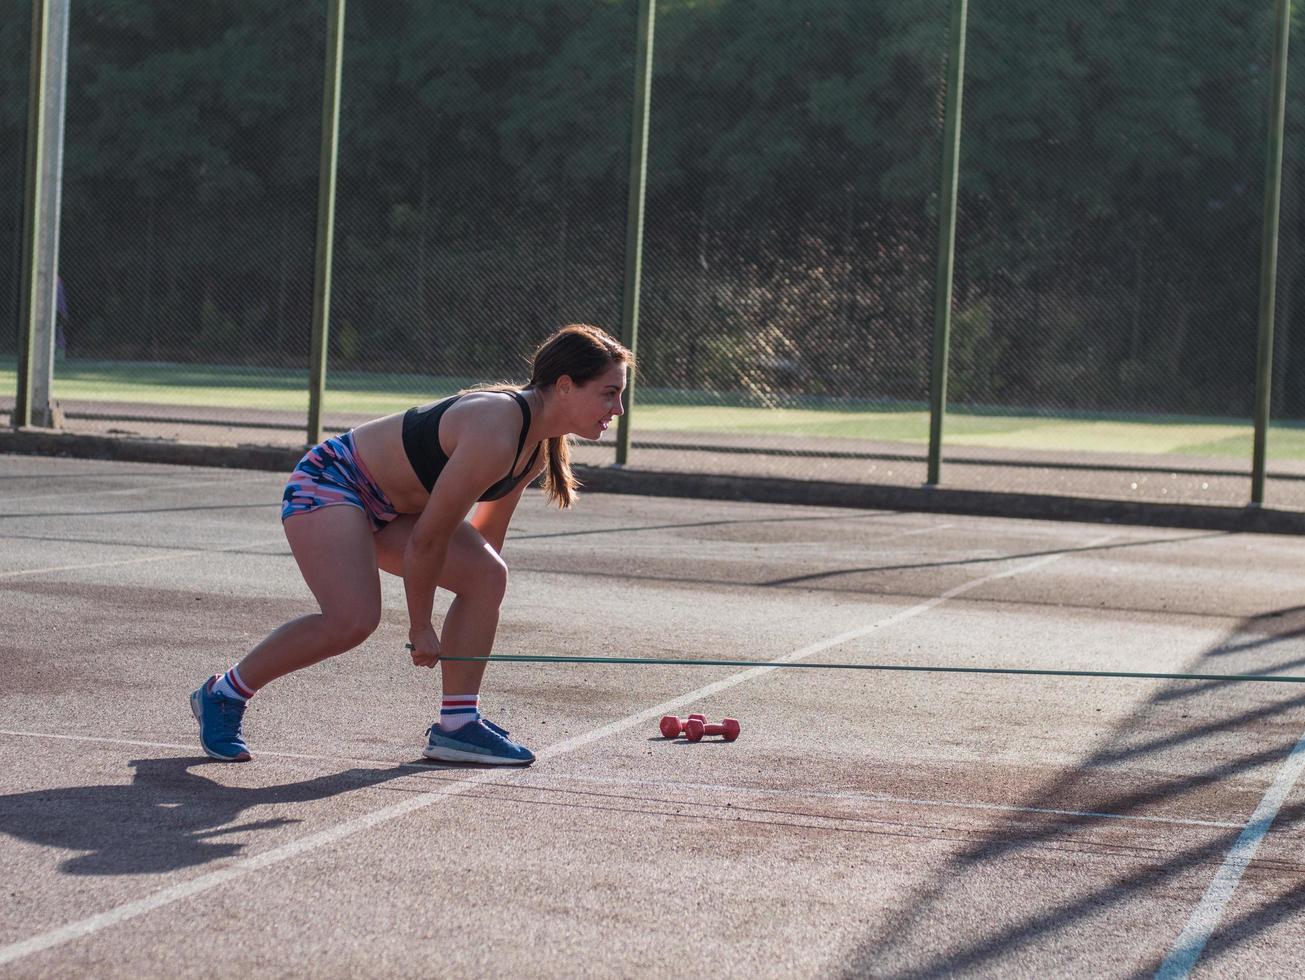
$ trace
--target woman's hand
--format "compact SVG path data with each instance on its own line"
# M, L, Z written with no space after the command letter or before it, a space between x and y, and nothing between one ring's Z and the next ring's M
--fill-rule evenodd
M410 629L408 646L413 664L420 667L432 667L440 660L441 652L441 646L439 638L433 626L428 625L423 627Z

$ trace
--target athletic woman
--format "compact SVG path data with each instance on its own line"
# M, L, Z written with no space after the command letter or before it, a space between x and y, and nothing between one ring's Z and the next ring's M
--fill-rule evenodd
M443 700L438 720L427 731L426 758L522 766L534 761L534 754L479 714L479 695L486 662L447 659L490 655L507 584L507 569L501 554L509 522L526 486L544 473L543 492L560 508L570 507L578 485L569 464L569 435L597 440L622 410L622 398L632 353L599 328L578 324L561 328L535 352L530 382L523 387L487 386L367 423L308 451L292 474L283 497L282 522L290 548L321 610L280 626L224 674L213 676L190 696L205 753L221 761L247 761L252 757L240 729L248 698L276 678L357 647L377 629L382 611L379 569L404 578L411 658L416 666L442 668ZM455 595L438 632L432 618L436 586Z

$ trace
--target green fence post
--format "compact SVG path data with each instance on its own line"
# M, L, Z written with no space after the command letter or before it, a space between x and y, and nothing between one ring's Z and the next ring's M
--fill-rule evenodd
M638 17L638 35L635 63L636 72L632 121L621 335L622 343L637 354L647 159L647 143L650 110L655 16L655 0L639 0ZM618 423L616 463L621 466L628 462L631 439L631 417L634 401L634 377L631 373L624 396L625 410Z
M965 51L968 0L953 0L950 33L950 51L947 70L943 135L943 156L937 253L938 257L934 301L934 329L931 355L930 434L926 485L935 486L939 481L943 421L945 413L948 371L954 265L955 233Z
M31 426L37 398L37 373L43 367L37 363L37 332L40 315L48 303L42 303L42 292L47 285L54 300L54 283L44 281L42 263L50 230L43 221L50 187L46 178L48 125L47 75L50 59L53 9L50 0L33 0L31 7L31 58L27 83L27 147L22 216L22 278L18 328L18 385L14 393L13 428Z
M339 133L340 95L346 0L329 0L319 179L319 194L315 251L315 267L310 364L307 442L314 445L322 439L322 408L326 377L332 273L333 241Z
M1251 506L1260 506L1264 503L1267 433L1270 410L1274 323L1277 282L1277 269L1288 53L1290 29L1290 0L1276 0L1271 76L1271 103L1268 135L1262 242L1252 470Z

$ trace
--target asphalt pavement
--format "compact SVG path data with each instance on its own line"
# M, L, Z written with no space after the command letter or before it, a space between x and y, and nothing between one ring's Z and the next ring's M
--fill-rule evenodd
M662 658L662 665L494 663L483 691L486 714L540 754L525 771L442 766L419 759L440 696L437 675L409 664L401 583L386 577L383 625L361 648L272 684L253 698L246 721L254 762L223 766L200 753L186 694L284 621L314 609L278 528L279 474L32 456L0 458L0 976L636 976L791 977L1298 976L1305 899L1300 768L1305 762L1305 686L1295 683L821 669L808 664L1044 670L1305 675L1305 578L1295 537L592 493L566 514L528 492L504 551L512 573L496 653ZM738 741L662 739L661 714L739 718ZM767 667L685 665L700 659L758 660Z

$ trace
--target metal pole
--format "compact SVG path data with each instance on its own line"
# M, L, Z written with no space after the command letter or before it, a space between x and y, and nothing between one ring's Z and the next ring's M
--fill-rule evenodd
M636 73L632 122L621 337L622 343L637 354L647 162L647 142L650 112L655 12L655 0L639 0L638 19L639 24L635 63ZM634 378L632 374L624 394L625 410L618 423L616 463L621 466L628 462L631 439L631 417L634 400Z
M1252 471L1251 506L1260 506L1264 502L1267 432L1270 412L1274 322L1277 281L1277 270L1288 54L1290 27L1290 0L1276 0L1271 76L1271 101L1267 153L1262 243Z
M327 367L337 163L338 155L342 51L346 0L330 0L328 12L326 58L323 101L319 191L315 254L315 268L307 430L307 442L314 445L322 439L322 409Z
M946 81L942 176L937 253L938 257L934 302L934 330L931 356L930 435L926 485L937 486L939 479L943 421L945 414L951 320L958 176L966 38L967 0L953 0L950 33L951 44Z
M40 426L63 428L64 416L53 394L54 371L57 349L57 319L58 315L60 235L70 10L71 0L48 0L51 5L48 41L49 66L46 73L46 147L42 179L47 187L42 196L41 221L43 228L38 281L41 285L33 365L33 421Z
M12 423L15 427L59 425L61 417L52 397L56 329L60 200L68 33L70 0L34 0L30 59L27 149L24 216L17 389Z

